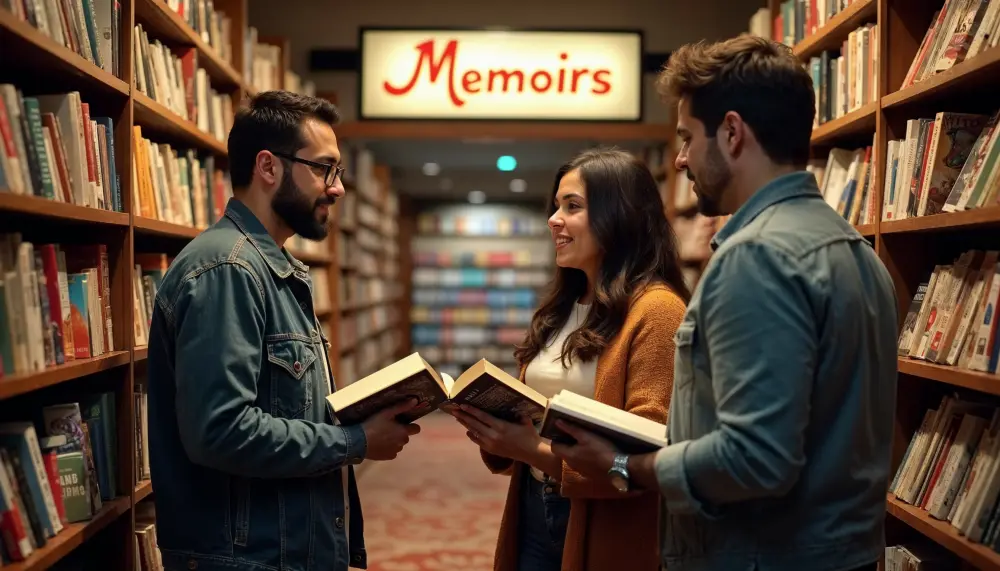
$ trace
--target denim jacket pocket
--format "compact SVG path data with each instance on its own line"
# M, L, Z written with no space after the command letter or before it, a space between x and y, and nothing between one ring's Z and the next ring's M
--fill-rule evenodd
M315 377L319 368L317 355L311 343L297 338L281 338L267 342L268 361L270 365L272 408L275 415L286 418L302 418L312 405Z

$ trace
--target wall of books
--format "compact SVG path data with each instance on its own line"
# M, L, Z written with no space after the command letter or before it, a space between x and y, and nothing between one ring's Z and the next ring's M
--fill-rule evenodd
M336 238L336 256L339 263L338 281L336 294L339 308L337 375L339 387L351 383L393 362L404 346L399 304L406 288L400 278L400 199L392 185L389 169L376 163L374 155L366 149L341 142L342 159L348 171L349 188L346 196L337 204L338 231Z
M554 252L542 207L455 204L429 207L418 212L416 232L411 241L413 270L410 317L412 350L419 352L436 368L455 377L480 359L485 358L515 376L519 374L512 357L513 345L523 340L525 330L538 303L541 291L551 278Z

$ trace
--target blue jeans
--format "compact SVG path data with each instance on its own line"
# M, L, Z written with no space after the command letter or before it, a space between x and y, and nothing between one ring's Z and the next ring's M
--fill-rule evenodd
M543 484L533 477L526 469L520 498L518 564L518 571L559 571L561 565L563 549L570 510L570 501L558 494L558 484Z

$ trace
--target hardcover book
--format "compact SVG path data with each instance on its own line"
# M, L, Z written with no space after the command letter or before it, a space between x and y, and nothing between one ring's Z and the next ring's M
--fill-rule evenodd
M410 398L417 398L421 404L429 404L424 409L401 415L399 421L412 422L439 408L446 408L461 404L469 404L501 418L512 420L523 413L539 423L544 413L547 399L520 381L483 358L454 380L446 374L439 373L418 354L414 353L330 395L327 399L334 413L342 424L356 424L383 409Z
M556 426L557 419L576 425L609 439L624 453L635 454L654 452L667 445L667 429L665 425L626 411L568 391L562 390L549 400L539 431L541 436L555 442L572 444L575 440Z

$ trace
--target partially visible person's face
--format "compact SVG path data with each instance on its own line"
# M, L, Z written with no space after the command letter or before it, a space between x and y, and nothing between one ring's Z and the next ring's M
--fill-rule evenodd
M600 266L602 254L600 246L590 226L587 209L587 192L578 170L574 169L565 174L560 181L554 200L556 210L549 219L548 223L556 250L556 264L561 267L580 269L591 276Z
M343 183L338 176L328 187L324 178L327 169L291 161L285 161L286 166L280 184L272 200L272 208L292 231L304 238L318 241L324 239L329 232L332 208L337 198L345 195ZM306 145L295 154L297 158L338 166L341 158L336 137L331 126L315 119L307 119L301 127L303 139Z
M698 211L705 216L716 216L724 214L721 206L722 198L732 179L732 172L719 147L718 139L713 133L711 138L706 135L704 124L690 114L690 101L684 97L678 105L677 133L683 144L675 160L675 165L677 169L686 171L687 178L694 182L694 191L698 199Z

